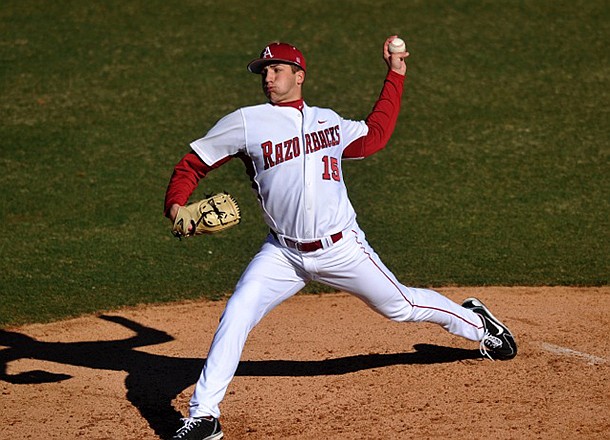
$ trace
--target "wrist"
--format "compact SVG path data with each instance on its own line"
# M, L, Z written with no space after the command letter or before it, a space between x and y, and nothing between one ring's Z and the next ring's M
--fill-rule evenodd
M402 69L396 70L398 69L390 68L388 72L388 77L393 76L394 78L404 80L404 79L406 76L406 69Z
M176 215L177 217L178 212L181 207L179 204L172 204L168 212L167 216L172 222L175 221Z

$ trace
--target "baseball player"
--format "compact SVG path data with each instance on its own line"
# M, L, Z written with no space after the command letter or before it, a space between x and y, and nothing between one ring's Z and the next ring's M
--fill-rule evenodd
M191 150L175 167L166 192L165 215L173 222L179 209L184 206L201 179L214 169L234 158L243 160L270 232L260 249L244 271L226 305L190 402L189 416L173 438L197 440L222 438L219 406L236 371L246 339L254 326L275 307L298 292L311 280L354 294L375 311L396 322L435 322L451 333L480 343L482 354L498 359L511 359L518 350L511 332L477 299L469 298L461 306L432 290L407 287L399 282L371 247L358 223L344 183L342 168L344 160L365 158L385 147L394 129L400 109L408 52L390 53L389 45L397 36L390 36L383 45L383 57L388 68L380 95L368 117L363 122L344 119L331 109L309 106L303 99L302 91L307 72L306 59L296 47L285 43L273 43L264 48L259 57L248 64L248 70L260 76L267 103L238 109L219 120L205 136L190 143Z

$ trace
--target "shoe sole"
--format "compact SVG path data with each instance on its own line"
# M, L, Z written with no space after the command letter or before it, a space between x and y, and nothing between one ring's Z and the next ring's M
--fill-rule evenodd
M202 440L218 440L223 439L224 435L221 429L220 431L219 431L201 439ZM175 434L177 435L171 438L174 439L179 439L183 437L178 437L178 433ZM216 425L215 428L220 428L219 423L217 427ZM186 433L187 435L192 433L188 432L190 433ZM218 423L217 420L216 423Z
M201 440L218 440L223 439L224 435L222 432L220 432L204 438L204 439ZM173 438L175 438L174 436Z
M223 432L219 432L219 433L214 434L210 436L206 437L203 439L201 440L219 440L223 438L224 436Z

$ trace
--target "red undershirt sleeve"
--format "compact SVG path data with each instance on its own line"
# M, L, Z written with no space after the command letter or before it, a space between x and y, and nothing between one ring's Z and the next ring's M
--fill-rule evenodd
M164 215L168 216L170 208L174 204L178 204L184 206L187 202L190 196L197 187L200 180L206 176L209 172L230 160L232 156L227 157L216 163L210 166L203 162L195 152L191 151L184 156L175 166L166 191L164 206Z
M343 153L343 158L352 159L367 157L384 148L391 136L394 130L400 109L405 76L390 70L386 76L381 93L371 112L367 117L365 121L369 129L367 135L357 139L347 146Z

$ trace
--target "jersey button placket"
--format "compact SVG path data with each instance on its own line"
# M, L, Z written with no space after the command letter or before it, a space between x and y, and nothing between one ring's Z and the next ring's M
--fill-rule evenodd
M312 196L310 193L308 197L307 196L306 206L306 210L309 212L311 212L313 207L312 206L312 202L311 198ZM312 184L311 180L308 178L306 178L305 186L307 191L310 192L311 192Z
M315 200L315 186L314 182L315 176L315 155L312 153L307 156L305 163L304 186L304 204L305 208L304 217L305 232L308 239L314 238L312 235L314 230L315 218L315 212L314 208Z
M303 220L305 239L313 239L315 220L315 156L312 152L308 154L305 154L303 180L303 204L304 208L303 213ZM302 132L304 133L307 122L307 116L304 112L303 116L302 127ZM303 146L303 151L307 150ZM303 142L305 137L303 133Z

